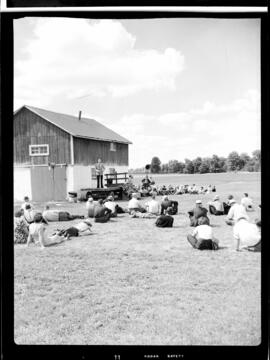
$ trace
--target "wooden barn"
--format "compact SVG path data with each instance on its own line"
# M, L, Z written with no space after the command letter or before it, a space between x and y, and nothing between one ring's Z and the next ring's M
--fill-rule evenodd
M100 157L106 168L105 174L115 172L119 173L128 171L128 147L131 142L95 120L58 113L25 105L14 113L14 200L22 200L24 196L28 196L34 201L65 200L71 190L76 192L85 187L96 187L96 178L94 165Z

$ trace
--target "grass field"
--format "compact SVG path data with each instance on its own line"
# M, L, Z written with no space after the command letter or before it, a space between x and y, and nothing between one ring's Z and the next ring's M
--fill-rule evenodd
M154 226L154 219L132 219L124 214L106 224L93 224L93 235L73 239L60 245L42 250L33 245L26 249L24 245L16 245L14 262L15 276L14 300L15 304L15 343L20 344L71 344L152 345L259 345L261 337L260 310L261 292L260 280L261 262L260 253L238 252L233 250L232 228L224 223L224 217L210 216L214 234L220 241L221 249L215 252L193 250L185 238L191 229L186 213L193 205L198 195L182 195L170 197L179 201L179 214L175 216L174 228L160 229ZM186 184L193 183L200 185L215 184L219 195L225 200L230 192L239 200L244 192L248 192L256 205L260 204L260 174L237 174L187 175L183 181L176 177L154 177L157 182ZM56 209L63 207L72 213L85 214L85 203L70 204L65 202L59 206L55 204ZM51 223L48 227L49 234L57 228L64 228L79 220L66 223ZM210 194L199 197L206 203L214 196ZM42 209L44 204L36 204L36 207ZM252 220L256 217L257 213L251 213ZM125 206L128 202L121 202L121 206Z

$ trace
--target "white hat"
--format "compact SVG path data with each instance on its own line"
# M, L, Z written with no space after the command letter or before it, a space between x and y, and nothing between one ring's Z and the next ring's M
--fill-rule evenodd
M87 201L90 202L92 202L94 199L91 197L89 197Z
M196 200L196 204L202 204L202 201L200 200Z
M229 199L229 205L234 204L232 203L236 203L236 200L235 199L231 199L230 201Z
M214 200L219 200L219 196L217 194L214 198Z

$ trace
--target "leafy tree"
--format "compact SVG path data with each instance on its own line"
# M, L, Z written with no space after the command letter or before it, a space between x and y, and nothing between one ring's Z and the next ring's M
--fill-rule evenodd
M151 172L154 173L159 173L161 170L161 162L159 158L157 157L153 157L151 163Z
M161 172L164 173L168 173L168 164L162 164L161 168Z
M219 157L217 155L213 155L211 159L210 160L210 172L215 173L220 172L220 164Z
M239 155L235 150L228 155L227 162L227 166L229 171L237 171L241 169L241 160Z
M185 159L185 165L184 172L186 173L193 174L194 172L194 166L192 161L188 159Z
M211 170L210 169L209 162L203 160L199 168L199 172L200 174L207 173Z
M202 158L200 157L198 157L192 161L193 163L194 169L194 173L198 173L199 171L199 169L202 163Z

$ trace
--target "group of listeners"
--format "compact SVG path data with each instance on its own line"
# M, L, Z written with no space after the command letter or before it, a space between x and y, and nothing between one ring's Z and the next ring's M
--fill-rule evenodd
M90 196L86 202L87 218L81 215L72 215L68 212L55 209L51 210L48 204L42 213L36 212L28 197L25 198L20 210L15 213L14 224L14 242L30 244L31 242L40 243L41 248L59 243L68 239L73 236L88 235L92 233L91 229L92 225L89 218L93 218L95 223L105 223L119 214L128 213L131 218L156 218L155 225L158 227L172 227L174 220L173 215L178 214L178 202L170 200L167 195L163 196L161 203L156 200L156 194L151 195L151 200L142 205L137 193L133 193L126 209L121 208L115 201L112 195L108 196L105 200L94 201ZM238 251L244 249L252 251L261 251L261 218L257 219L254 224L250 222L247 212L255 210L252 201L246 192L239 205L232 195L228 195L228 202L221 202L217 195L208 203L209 207L209 214L217 216L226 215L225 221L227 225L233 226L233 234L235 241L235 247ZM187 235L187 239L192 246L196 249L202 250L206 249L213 250L218 250L218 241L214 236L208 215L208 211L202 204L202 200L196 200L194 208L188 211L190 226L195 228L192 233ZM64 230L57 230L51 237L47 237L45 225L49 222L68 221L80 218L82 221Z

